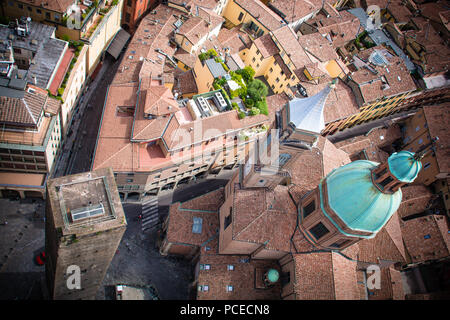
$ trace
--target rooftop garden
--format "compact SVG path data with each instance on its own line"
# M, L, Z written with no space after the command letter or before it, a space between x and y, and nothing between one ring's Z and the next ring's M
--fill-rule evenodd
M237 87L233 90L230 86L227 79L223 77L214 80L213 86L216 90L221 89L225 96L232 101L232 106L238 113L240 120L247 116L252 116L260 114L268 115L268 108L266 100L266 97L268 93L268 88L260 79L254 79L255 72L251 66L248 66L243 69L238 70L234 72L230 70L229 74L232 80L236 83ZM238 103L242 102L240 107Z
M361 51L362 50L368 49L373 47L376 46L375 42L371 39L367 31L364 31L357 36L353 42L354 46L359 50Z
M66 88L68 80L73 69L78 59L80 53L84 45L85 44L81 41L77 41L65 40L69 42L69 48L73 50L74 52L74 57L73 57L66 73L63 81L58 89L58 93L57 96L52 95L49 91L49 96L50 96L64 102L62 97Z

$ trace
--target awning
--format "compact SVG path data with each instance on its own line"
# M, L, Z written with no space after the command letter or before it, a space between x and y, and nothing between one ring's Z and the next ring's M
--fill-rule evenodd
M109 46L107 50L107 52L113 56L116 60L118 58L123 48L128 40L131 36L130 34L123 29L120 29Z

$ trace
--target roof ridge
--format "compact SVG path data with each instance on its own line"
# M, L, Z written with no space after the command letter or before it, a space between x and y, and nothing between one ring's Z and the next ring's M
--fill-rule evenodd
M120 152L124 150L124 149L132 144L130 141L129 143L128 143L116 152L111 155L111 156L106 159L101 163L97 166L97 168L102 166L105 163L114 157Z
M242 233L246 230L252 225L254 224L256 220L257 220L268 212L268 208L266 208L262 213L255 218L245 227L235 235L234 239L236 238ZM265 199L266 194L266 190L263 189L264 197ZM234 197L233 202L234 204L234 201L235 197Z

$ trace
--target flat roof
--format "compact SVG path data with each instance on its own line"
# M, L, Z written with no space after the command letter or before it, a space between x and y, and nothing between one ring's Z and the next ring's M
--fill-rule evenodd
M62 55L63 55L67 46L67 42L53 37L56 28L51 26L31 21L30 24L30 34L25 37L18 37L14 30L4 25L0 25L0 39L5 40L11 40L13 48L18 48L30 51L35 52L34 63L30 65L28 76L29 81L32 82L35 75L36 79L36 85L42 88L47 89L52 76L57 67ZM9 39L10 35L14 35L14 39Z
M125 219L112 169L108 168L52 179L48 181L47 187L55 223L55 227L59 227L72 233L74 230L78 233L89 233L93 231L92 228L96 229L108 229L125 223ZM93 226L90 228L86 226Z

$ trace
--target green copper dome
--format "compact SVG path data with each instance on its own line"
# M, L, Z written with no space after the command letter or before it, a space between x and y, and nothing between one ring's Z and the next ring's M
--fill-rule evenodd
M333 170L326 178L327 193L329 206L350 229L360 231L364 231L373 233L372 237L383 227L400 205L402 197L402 193L400 189L394 193L383 193L373 184L371 176L371 171L378 166L378 163L365 160L358 160ZM325 211L325 214L333 223L337 228L337 225ZM322 211L323 209L323 196L321 196ZM322 181L321 185L326 182Z
M399 153L394 153L388 158L388 162L389 168L392 174L399 180L406 183L410 183L414 181L423 166L419 160L414 159L414 153L407 151L400 151Z
M274 283L278 281L279 277L279 273L278 271L274 269L270 269L267 274L267 279L272 283Z

